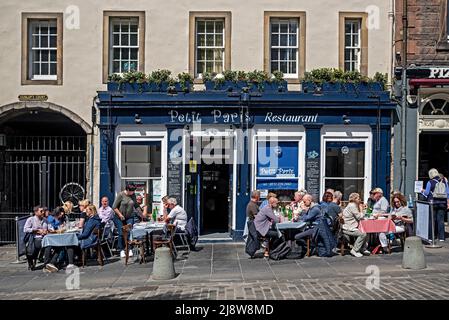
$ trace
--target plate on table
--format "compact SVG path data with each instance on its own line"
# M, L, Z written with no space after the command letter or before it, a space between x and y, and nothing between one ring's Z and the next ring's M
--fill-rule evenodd
M69 229L64 232L70 233L77 232L78 232L81 230L78 228L72 228L74 229Z
M144 222L142 223L143 222L134 224L134 228L138 229L142 229L146 228L147 224L147 223Z

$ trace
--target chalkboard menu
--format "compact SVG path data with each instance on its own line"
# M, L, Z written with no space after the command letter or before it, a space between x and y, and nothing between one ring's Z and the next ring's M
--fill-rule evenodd
M306 160L306 190L314 197L316 201L320 201L319 189L320 191L320 158L317 158L311 159L310 158Z
M181 161L177 162L168 161L168 177L167 181L168 187L168 195L174 197L179 201L181 200L182 196L182 163Z

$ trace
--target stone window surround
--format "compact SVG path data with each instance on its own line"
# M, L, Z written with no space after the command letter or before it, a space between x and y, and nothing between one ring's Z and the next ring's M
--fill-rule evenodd
M287 82L291 84L296 84L300 83L300 80L304 75L306 63L306 11L265 11L264 14L264 69L266 72L270 72L271 67L270 51L271 47L270 42L270 22L271 18L294 18L299 20L299 33L297 37L298 51L299 56L297 62L298 64L297 69L298 77L294 78L286 78Z
M109 75L110 63L109 59L110 51L109 41L110 37L109 30L110 32L110 18L131 17L138 18L139 22L139 46L138 61L139 59L138 71L145 72L145 11L103 11L103 77L103 83L107 83L107 80Z
M368 13L364 12L339 12L339 68L344 70L344 61L345 39L345 19L361 19L361 58L360 71L362 75L368 75L368 32L367 23Z
M22 12L22 43L21 66L21 85L63 85L63 13L50 13L44 12L34 13ZM28 36L29 28L29 21L37 19L56 19L57 33L57 80L31 80L29 72L29 34Z

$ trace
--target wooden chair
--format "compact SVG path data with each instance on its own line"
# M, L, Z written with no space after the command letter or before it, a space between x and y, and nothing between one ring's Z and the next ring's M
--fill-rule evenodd
M176 226L172 224L168 224L167 226L168 232L169 230L169 235L168 239L161 238L163 237L159 235L157 235L153 236L152 243L152 247L154 253L156 249L157 248L163 246L167 246L171 249L169 250L175 259L177 255L176 247L175 249L174 242L175 231Z
M129 264L128 263L129 257L129 246L135 246L139 248L140 257L139 264L146 263L145 254L145 245L146 241L144 240L130 240L129 241L128 236L132 228L132 224L128 224L122 227L122 232L123 238L125 245L125 265Z
M104 264L104 255L101 244L101 230L100 230L97 228L96 227L93 231L93 235L94 233L97 237L97 243L94 248L97 254L97 261L100 266L103 266ZM82 249L82 265L83 269L85 267L86 257L86 251L91 249L92 248L88 248L86 249Z
M336 232L337 244L337 248L339 245L340 249L340 255L343 256L345 255L345 250L347 246L348 248L351 242L351 237L345 234L344 235L343 229L344 221L343 217L337 217L338 221L338 224Z

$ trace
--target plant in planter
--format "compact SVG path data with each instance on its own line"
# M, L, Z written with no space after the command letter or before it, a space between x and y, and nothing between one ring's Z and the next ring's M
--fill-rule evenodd
M279 92L288 90L287 89L287 83L284 79L284 74L280 71L277 70L272 73L270 83L266 84L264 89L266 90L264 91L270 90L275 91L279 91Z
M216 75L216 73L211 73L208 72L201 74L202 80L203 78L203 83L205 84L206 90L214 90L214 87L215 85L213 80Z
M193 78L190 74L190 73L183 72L178 74L178 79L180 86L181 91L185 92L189 92L192 88L193 84Z
M114 73L108 76L107 90L110 91L119 91L121 86L122 81L122 77L120 74Z
M263 71L255 70L251 72L248 72L248 82L250 86L251 89L255 89L259 91L264 91L265 85L269 80L269 76L267 72Z
M141 93L143 90L143 86L141 85L147 81L145 74L143 72L135 71L130 71L128 72L123 73L122 78L120 82L125 85L124 86L124 90L127 92L133 92L138 91Z
M374 76L371 80L370 82L370 86L373 91L384 91L386 87L388 80L388 75L387 73L383 74L379 72L376 72Z
M216 75L213 80L214 84L214 90L218 90L222 89L225 83L225 79L223 74L220 73Z
M148 78L149 78L149 82L151 83L151 87L152 91L166 91L168 86L168 81L170 80L171 72L171 71L164 69L159 69L152 72L151 73Z

